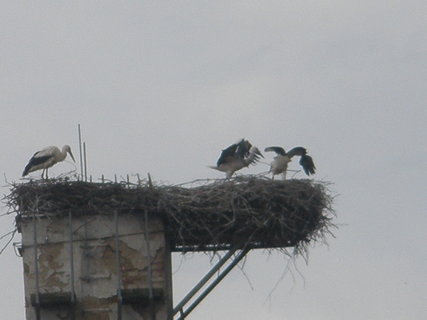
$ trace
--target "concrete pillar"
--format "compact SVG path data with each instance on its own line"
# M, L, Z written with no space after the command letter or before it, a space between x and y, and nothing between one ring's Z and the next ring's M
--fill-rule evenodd
M24 267L24 276L26 311L26 320L37 320L37 302L39 302L40 320L71 319L98 320L123 319L142 319L171 320L172 303L171 255L166 239L164 227L161 219L150 216L148 226L148 247L145 234L144 213L117 214L117 238L114 214L73 214L71 230L68 213L64 211L64 215L39 215L35 217L27 213L20 218L19 227L22 237L22 255ZM72 245L70 245L70 230L72 234ZM121 294L123 303L118 302ZM34 238L34 222L36 233ZM37 295L37 281L39 287ZM153 297L150 302L149 295Z

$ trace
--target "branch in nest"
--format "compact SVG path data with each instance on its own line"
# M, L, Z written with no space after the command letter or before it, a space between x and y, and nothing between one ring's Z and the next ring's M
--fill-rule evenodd
M165 223L165 228L173 250L185 251L190 250L204 251L233 246L260 248L278 248L295 247L295 252L303 252L309 243L324 239L333 225L331 221L333 216L332 199L325 183L308 180L294 180L276 181L263 177L240 177L230 180L210 180L203 184L201 180L197 180L198 186L188 188L183 185L167 186L159 186L151 184L137 185L114 183L90 183L79 181L70 181L64 179L13 185L11 193L5 198L10 210L24 217L33 212L63 215L71 211L77 214L111 214L116 210L125 213L139 214L146 210L152 215L160 217Z

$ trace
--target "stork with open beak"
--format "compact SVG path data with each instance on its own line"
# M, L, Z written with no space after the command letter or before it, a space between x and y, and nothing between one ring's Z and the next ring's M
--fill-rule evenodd
M276 146L273 146L265 148L265 152L273 151L277 154L271 163L270 170L273 180L275 175L282 174L284 180L286 179L286 175L288 164L294 156L300 156L300 160L299 163L302 167L304 171L308 176L315 173L316 168L314 164L313 160L311 156L307 155L307 150L303 147L296 147L292 149L287 152L281 147Z
M25 176L31 172L42 169L42 174L41 178L43 179L44 172L46 175L45 179L48 179L48 169L57 163L63 161L66 157L68 152L71 157L74 162L75 162L70 146L64 145L61 152L58 147L54 146L47 147L35 153L29 161L24 170L22 176Z
M263 156L257 147L252 146L248 140L243 139L239 142L231 145L225 149L223 149L221 154L217 162L216 166L209 166L210 168L218 170L226 173L226 179L231 178L232 175L237 171L252 164L254 164Z

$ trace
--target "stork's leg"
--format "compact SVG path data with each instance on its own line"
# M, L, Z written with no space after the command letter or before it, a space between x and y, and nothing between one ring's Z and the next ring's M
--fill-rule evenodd
M46 168L46 181L48 178L48 168Z
M44 175L45 169L42 169L41 179L44 180Z
M286 180L287 171L288 165L288 163L287 163L284 168L284 170L282 174L283 176L283 180Z

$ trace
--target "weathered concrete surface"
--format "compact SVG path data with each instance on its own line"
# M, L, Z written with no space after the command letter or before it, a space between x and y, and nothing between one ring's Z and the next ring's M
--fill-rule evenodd
M144 232L144 215L120 214L118 218L118 248L116 244L114 215L73 216L71 230L68 215L51 217L39 216L34 219L28 216L20 222L22 231L25 295L27 320L36 320L36 309L31 302L31 295L36 302L36 263L34 239L34 222L36 226L37 259L41 320L71 319L70 312L74 312L76 319L92 320L117 319L117 311L121 309L122 319L150 319L150 315L154 307L157 320L171 319L172 299L171 262L163 227L161 220L150 217L148 227L148 240L150 251L148 255ZM138 303L118 304L118 278L120 274L120 289L134 292L146 292L149 287L149 261L151 261L151 275L152 287L158 292L163 292L162 296L149 305L146 298L137 296ZM74 306L69 305L72 289L71 276L72 265L74 270L74 292L76 302ZM120 271L117 269L116 251L119 252ZM51 302L54 296L63 301ZM70 245L70 231L72 231L72 245Z

